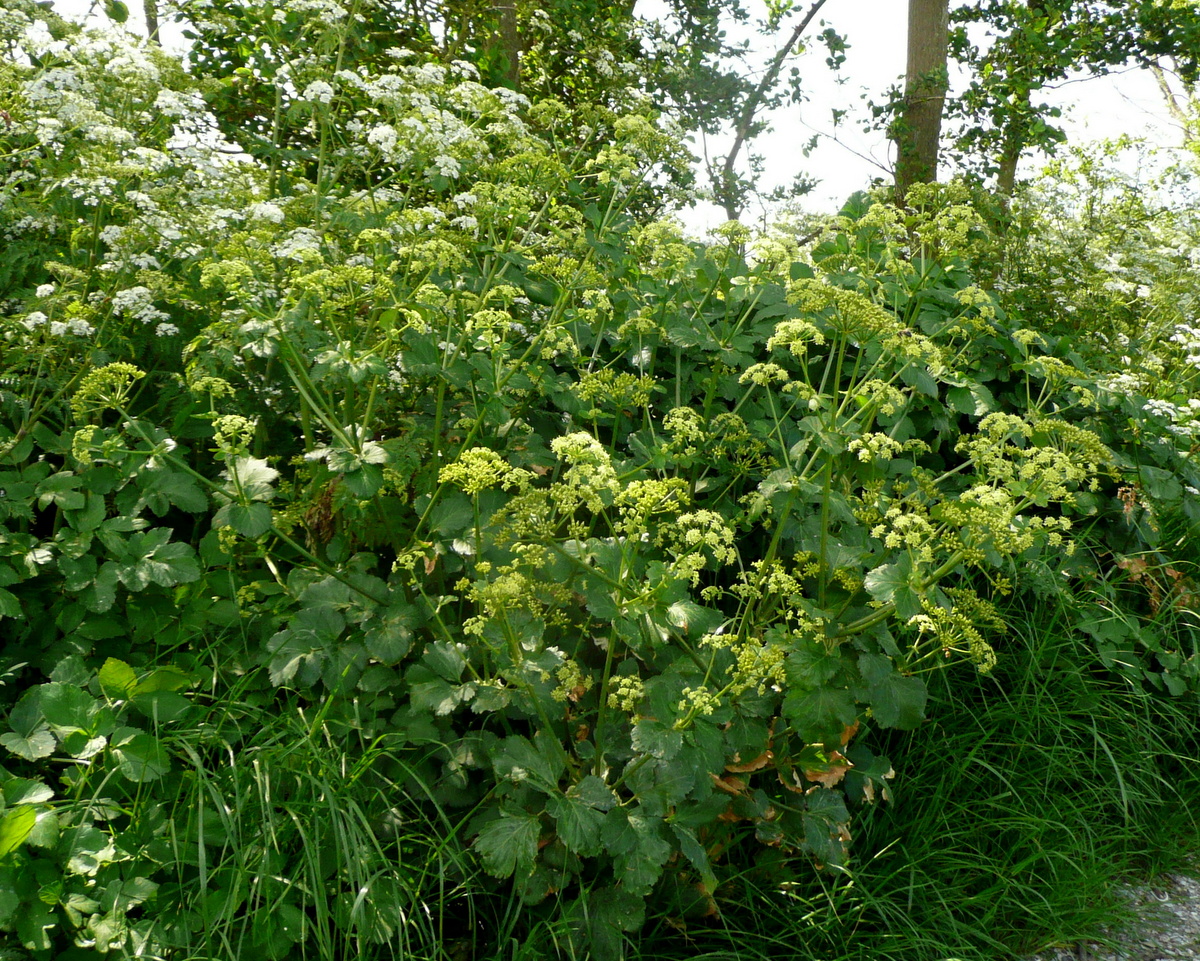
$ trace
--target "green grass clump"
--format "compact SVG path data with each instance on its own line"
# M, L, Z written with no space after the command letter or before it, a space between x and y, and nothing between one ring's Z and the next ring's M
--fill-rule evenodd
M1081 606L1063 593L1008 611L1011 634L990 676L963 670L934 674L928 722L916 731L877 737L872 749L889 755L896 771L894 803L861 808L855 820L854 860L848 877L817 878L806 861L778 862L774 874L752 870L722 904L720 922L689 926L685 935L663 923L663 940L642 944L640 957L747 959L991 959L1015 957L1084 941L1111 943L1137 915L1119 889L1124 882L1193 867L1199 828L1193 799L1200 790L1200 712L1195 695L1174 698L1137 687L1101 667L1091 639L1076 628Z

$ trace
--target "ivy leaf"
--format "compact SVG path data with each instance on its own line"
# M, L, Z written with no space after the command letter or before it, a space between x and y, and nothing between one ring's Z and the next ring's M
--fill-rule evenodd
M866 686L866 699L870 705L873 717L884 728L913 729L924 719L927 696L926 686L920 678L903 676L895 671L891 659L877 654L863 654L858 661L859 668Z
M480 855L484 869L495 877L506 878L516 873L527 875L532 872L540 830L538 818L526 812L512 812L503 808L500 817L484 824L473 844Z
M604 817L601 812L590 806L579 797L554 794L549 797L546 808L548 814L555 820L557 833L568 851L587 857L601 853L600 833Z
M37 809L30 804L21 804L6 811L0 819L0 861L9 856L23 844L32 832L37 820Z

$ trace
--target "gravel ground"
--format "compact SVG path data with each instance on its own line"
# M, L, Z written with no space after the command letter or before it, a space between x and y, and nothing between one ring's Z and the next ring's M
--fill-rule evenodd
M1136 929L1123 937L1119 949L1108 949L1085 944L1040 955L1027 961L1200 961L1200 880L1192 877L1171 876L1154 885L1129 887L1126 893L1138 908L1142 920Z

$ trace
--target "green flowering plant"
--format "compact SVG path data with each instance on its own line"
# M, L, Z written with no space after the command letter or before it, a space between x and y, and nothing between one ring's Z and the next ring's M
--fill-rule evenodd
M67 661L100 672L111 657L139 673L205 642L214 648L213 685L253 675L261 704L317 711L321 724L356 736L397 780L368 769L354 775L381 795L401 786L457 818L453 832L574 950L616 959L655 890L693 890L700 914L715 912L733 847L755 843L842 873L852 869L853 812L890 794L891 763L864 743L865 730L920 727L929 673L962 659L987 672L1002 653L1003 622L990 598L1008 592L1027 566L1071 564L1076 526L1102 503L1119 462L1095 428L1104 390L1054 335L1008 309L972 270L994 239L960 187L912 189L909 212L857 195L809 250L729 224L709 246L687 240L673 221L645 218L681 148L640 104L619 115L485 88L467 62L444 64L402 51L356 62L338 43L315 43L302 59L256 76L305 134L305 150L225 159L210 141L172 140L209 122L186 76L126 36L80 32L47 39L28 16L9 27L32 56L9 66L8 182L43 181L52 215L21 227L56 252L10 282L0 403L0 613L15 625L7 656L45 677ZM324 933L288 889L286 921L257 939L280 957ZM85 122L60 143L36 139L48 118L77 115L76 90L91 97ZM158 917L163 945L187 944L191 908ZM373 920L363 950L382 954L396 932ZM114 65L138 74L123 96L98 78ZM330 922L344 935L366 924L353 911ZM556 133L588 117L590 140ZM150 106L177 107L173 132ZM111 935L112 951L137 944L125 930ZM63 63L94 84L61 82Z

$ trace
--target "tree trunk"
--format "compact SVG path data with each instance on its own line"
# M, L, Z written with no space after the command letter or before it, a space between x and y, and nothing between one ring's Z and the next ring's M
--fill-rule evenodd
M949 0L909 0L908 14L907 65L903 107L894 134L898 149L896 169L896 201L903 205L909 188L915 183L934 182L937 176L938 154L943 107L948 86L947 64Z
M147 36L149 40L155 43L159 43L159 21L157 0L143 0L144 17L146 22Z
M502 0L493 4L493 9L497 16L498 24L497 45L505 58L507 64L505 74L505 79L509 87L517 91L520 86L520 65L521 45L518 31L515 0Z

